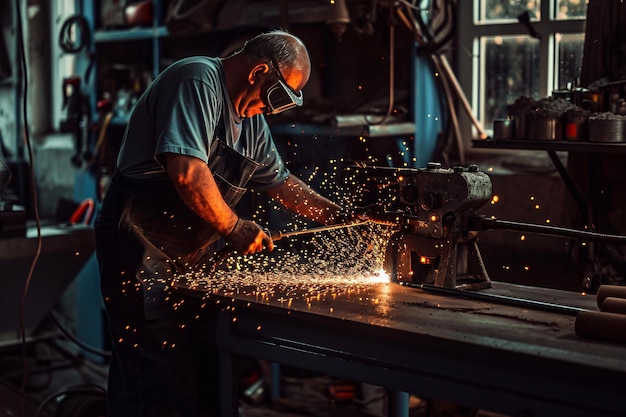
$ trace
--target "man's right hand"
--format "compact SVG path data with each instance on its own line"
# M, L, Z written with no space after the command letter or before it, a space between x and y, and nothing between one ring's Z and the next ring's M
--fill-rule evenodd
M266 249L269 251L273 250L274 246L272 239L259 225L252 221L239 218L232 230L224 239L238 252L244 254L251 254L260 252Z

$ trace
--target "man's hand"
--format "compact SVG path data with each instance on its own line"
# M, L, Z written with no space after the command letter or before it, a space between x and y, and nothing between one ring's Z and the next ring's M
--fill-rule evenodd
M269 251L274 249L273 241L261 227L252 221L239 218L232 230L224 239L238 252L244 254L251 254L263 251L265 248Z

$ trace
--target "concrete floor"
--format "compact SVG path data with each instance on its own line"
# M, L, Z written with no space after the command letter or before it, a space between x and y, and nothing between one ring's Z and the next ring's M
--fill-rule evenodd
M61 417L69 416L96 417L103 416L104 396L106 381L106 368L103 364L94 362L83 357L79 351L60 335L46 332L44 336L29 338L28 344L23 347L17 343L12 346L5 345L0 354L0 417L44 417L48 416Z

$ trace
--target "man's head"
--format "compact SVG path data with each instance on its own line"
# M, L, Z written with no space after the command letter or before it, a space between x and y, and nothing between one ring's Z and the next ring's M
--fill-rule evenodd
M284 31L274 31L261 34L247 41L241 50L224 60L226 71L227 82L233 103L240 116L249 117L258 114L274 114L296 106L302 105L302 89L309 79L311 67L308 51L300 39Z

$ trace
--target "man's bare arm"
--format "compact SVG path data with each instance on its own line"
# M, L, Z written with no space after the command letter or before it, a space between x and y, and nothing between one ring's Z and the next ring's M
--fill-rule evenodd
M335 222L340 211L341 207L335 203L318 193L301 180L292 174L290 174L286 181L268 191L268 195L278 201L288 209L305 217L310 220L318 222L322 224L331 224Z
M265 248L272 250L274 245L270 237L265 234L261 228L252 221L240 219L237 215L224 200L221 194L211 171L205 162L194 157L170 153L165 153L166 170L178 193L182 200L199 216L214 227L221 235L239 251L245 254L259 252Z

